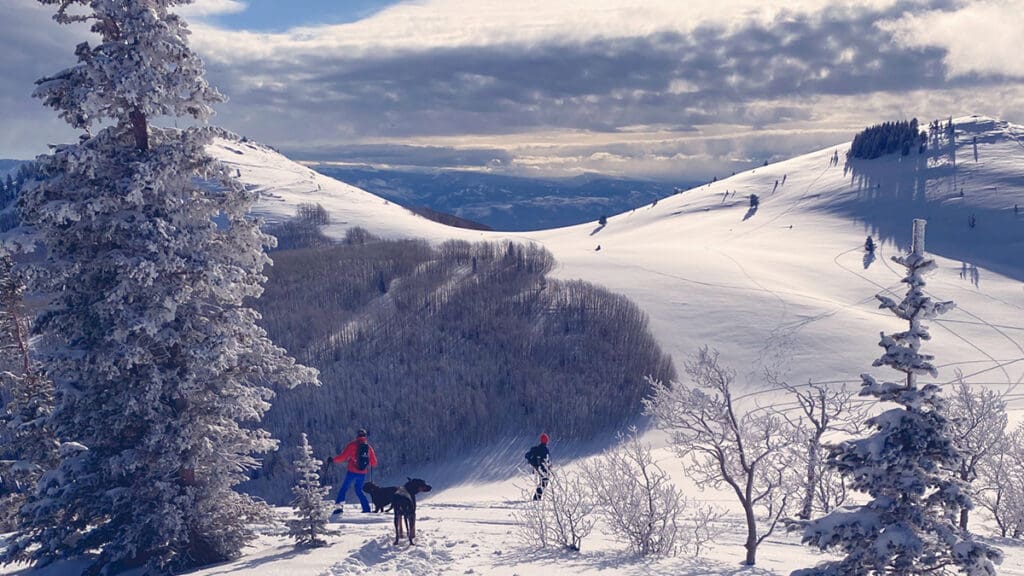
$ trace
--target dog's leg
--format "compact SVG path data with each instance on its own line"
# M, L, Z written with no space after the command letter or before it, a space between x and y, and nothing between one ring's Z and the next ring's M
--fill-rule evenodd
M398 545L400 540L403 536L402 525L402 517L396 513L394 517L394 523L396 534L394 545Z
M413 541L415 537L415 527L416 519L415 514L409 516L408 521L409 519L409 524L408 528L409 534L409 540L411 545L415 543Z

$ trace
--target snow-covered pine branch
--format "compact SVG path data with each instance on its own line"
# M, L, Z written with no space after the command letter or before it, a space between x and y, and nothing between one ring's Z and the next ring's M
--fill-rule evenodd
M323 462L313 457L313 451L304 432L301 436L301 443L298 447L298 456L293 463L296 475L296 482L292 489L294 497L292 501L295 517L288 521L289 535L293 537L300 546L316 547L326 545L326 541L322 537L325 533L332 507L328 499L330 486L321 486L320 473Z
M934 262L923 254L924 220L914 220L914 244L910 254L896 260L907 267L907 293L900 303L881 297L882 305L910 324L910 330L890 336L883 335L880 344L886 351L873 365L888 365L905 376L901 382L880 382L864 373L861 395L898 404L865 421L873 434L841 443L829 455L829 464L846 477L851 487L870 496L862 506L841 508L804 525L803 539L808 545L841 553L844 558L793 572L793 576L869 574L913 575L958 570L970 576L993 576L1002 553L990 546L976 541L952 519L958 510L972 507L970 497L956 473L961 461L938 385L917 386L916 374L936 372L926 356L919 353L920 342L929 338L922 321L952 308L952 302L934 303L924 292L923 272L934 267Z
M159 572L234 558L254 535L252 526L273 516L267 504L233 490L258 463L253 455L275 449L277 443L257 425L269 406L273 387L315 381L315 372L297 365L268 339L244 300L260 296L267 257L262 249L273 242L248 215L255 198L204 150L217 131L200 125L181 130L152 126L154 118L185 116L203 123L221 96L206 84L201 59L188 47L186 23L170 10L188 0L39 0L58 9L58 22L90 21L98 42L78 45L76 66L40 81L35 94L74 127L86 130L79 143L62 145L37 160L36 180L27 184L19 201L20 216L46 247L51 304L37 324L45 335L41 356L56 386L56 404L50 422L58 439L84 449L67 451L58 468L46 474L25 508L32 522L12 538L5 560L47 561L96 553L93 572L145 565Z

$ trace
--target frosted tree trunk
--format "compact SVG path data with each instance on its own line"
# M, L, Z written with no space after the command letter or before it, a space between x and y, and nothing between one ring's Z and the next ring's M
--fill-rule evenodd
M805 520L810 519L813 509L815 490L818 482L817 473L820 455L820 435L808 443L807 451L807 462L805 478L805 490L798 515L798 519Z

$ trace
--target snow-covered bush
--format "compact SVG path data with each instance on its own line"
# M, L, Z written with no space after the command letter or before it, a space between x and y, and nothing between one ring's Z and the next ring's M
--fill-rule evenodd
M524 505L513 513L518 529L518 536L525 546L538 548L557 547L579 552L583 541L591 532L596 521L595 511L596 503L594 495L587 481L581 474L574 472L551 473L542 498L534 500L535 488L531 483L523 492ZM531 482L536 475L530 474Z
M594 492L602 518L615 537L629 546L630 551L640 556L673 556L685 545L687 536L681 517L686 505L685 497L670 481L670 477L655 461L648 445L640 441L636 429L632 428L625 434L621 434L617 445L583 466L588 480Z
M729 528L723 522L729 513L725 510L716 506L689 500L686 506L687 510L683 523L688 536L685 540L685 547L691 552L694 557L700 557L709 544L714 543L729 532Z
M319 472L324 463L313 457L313 451L305 434L301 434L301 443L298 448L298 458L293 462L297 476L296 482L292 489L294 497L292 501L295 517L288 521L289 535L296 539L299 546L322 546L327 543L321 536L325 533L332 507L327 499L331 486L321 486Z
M797 441L798 436L792 433L791 425L777 414L766 410L743 410L734 403L731 389L736 373L718 362L718 352L703 347L691 361L686 362L685 371L693 383L692 387L677 383L653 382L653 395L645 401L646 412L655 417L656 426L670 433L673 451L687 462L686 472L698 486L716 488L726 485L733 491L743 509L747 531L745 543L746 554L744 565L755 565L757 548L775 529L796 497L792 493L792 463L787 449ZM760 517L762 529L757 528Z
M166 572L236 557L254 534L253 525L273 516L267 504L233 490L258 463L252 455L276 449L276 442L257 424L268 408L274 385L287 387L315 380L315 372L298 366L257 327L258 315L245 304L262 293L262 268L270 261L262 249L274 242L249 215L257 193L245 189L224 166L207 154L206 145L225 132L203 126L221 96L205 82L202 62L187 44L188 26L174 10L188 0L39 0L55 10L60 24L88 23L94 36L76 47L77 64L39 82L35 95L80 133L76 143L56 146L50 155L37 157L34 178L23 190L17 206L23 223L45 247L49 303L37 326L43 333L39 356L56 386L56 402L49 423L65 449L58 469L45 473L23 510L25 521L5 550L4 560L50 561L88 554L95 558L92 573L145 565L150 572ZM180 117L190 128L158 128L152 121Z
M881 336L879 345L886 351L872 366L888 366L902 375L902 381L879 382L870 374L863 374L861 395L898 404L865 421L875 431L869 436L840 443L829 455L830 463L848 479L851 487L870 496L863 506L841 508L804 525L803 542L823 550L838 550L844 558L794 572L792 576L870 574L908 575L947 573L958 570L971 576L995 575L994 564L1001 559L1001 552L975 540L953 520L958 509L971 509L971 499L955 472L961 461L938 385L917 386L918 375L938 375L931 356L920 352L921 343L931 338L923 322L954 308L953 302L936 302L924 294L924 275L937 265L924 254L924 220L915 220L911 253L892 259L906 268L907 293L900 303L884 295L877 296L882 306L909 324L906 331Z

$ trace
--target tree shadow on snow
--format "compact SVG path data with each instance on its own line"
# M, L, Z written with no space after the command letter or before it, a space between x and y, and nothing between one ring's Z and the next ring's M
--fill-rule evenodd
M865 251L865 253L862 260L864 269L867 270L870 266L876 259L874 251Z
M902 249L909 247L912 220L920 217L929 221L926 248L928 252L953 260L966 261L1014 279L1024 281L1024 267L1020 266L1019 250L1024 243L1024 228L1015 222L1011 202L1004 208L987 208L969 200L973 196L985 194L987 206L998 206L999 189L1024 186L1024 178L1007 174L1003 181L977 186L958 168L955 146L944 144L929 149L922 154L913 151L907 156L891 155L871 160L850 158L843 169L849 178L848 184L857 194L841 196L826 207L827 211L860 220L866 232L880 242L888 242Z
M202 568L209 571L207 576L215 576L225 574L234 574L240 570L256 569L265 566L269 566L281 561L289 560L316 550L318 548L293 546L284 545L280 551L269 555L256 557L240 560L229 561L217 564L209 565Z
M703 558L684 557L647 559L634 556L625 551L618 552L608 551L589 552L585 550L581 552L574 552L566 550L538 550L523 548L502 554L495 564L499 566L514 567L523 567L535 564L538 569L565 571L573 573L595 570L613 570L618 574L626 576L776 576L775 572L752 566L741 566Z

